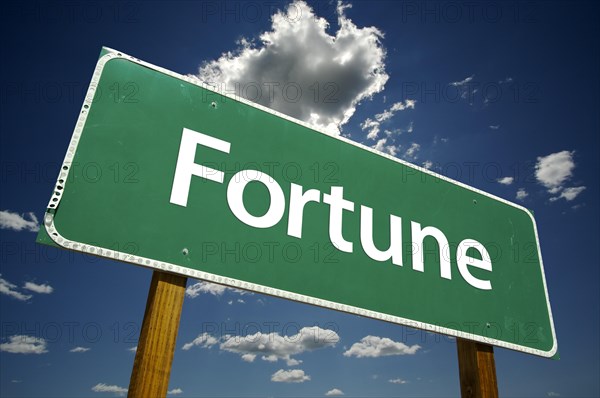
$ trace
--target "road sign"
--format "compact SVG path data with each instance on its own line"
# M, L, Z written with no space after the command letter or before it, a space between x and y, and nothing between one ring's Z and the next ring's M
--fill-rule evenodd
M557 346L535 223L531 213L520 206L338 136L319 131L302 122L234 96L220 93L193 77L180 75L109 49L104 49L98 62L49 205L38 240L70 249L240 288L548 357L555 355Z

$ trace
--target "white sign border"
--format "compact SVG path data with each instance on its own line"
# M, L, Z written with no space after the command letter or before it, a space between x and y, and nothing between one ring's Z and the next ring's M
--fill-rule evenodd
M269 295L380 320L428 331L493 345L543 357L553 357L558 350L553 317L549 300L536 223L530 211L519 205L418 166L337 135L333 135L306 123L261 105L249 101L243 98L222 92L202 82L197 77L181 75L109 48L103 47L106 54L99 58L95 69L78 119L51 198L44 219L44 225L49 236L58 245L67 249L130 263L158 270L195 278L219 284ZM487 337L429 324L391 315L303 295L192 269L177 265L78 242L67 239L58 232L54 224L54 212L58 207L68 179L68 174L90 109L105 65L113 59L124 59L221 95L245 104L360 148L461 187L514 207L525 212L531 218L534 229L543 283L553 340L553 346L550 351L544 351Z

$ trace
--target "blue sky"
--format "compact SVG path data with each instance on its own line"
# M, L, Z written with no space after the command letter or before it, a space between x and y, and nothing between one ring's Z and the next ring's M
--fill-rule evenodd
M225 84L237 81L284 82L291 72L306 93L297 104L276 100L269 105L305 120L318 113L313 122L355 140L509 200L520 203L535 212L561 357L558 362L503 349L495 349L500 395L511 397L593 397L599 395L598 193L599 105L598 6L593 2L482 2L478 3L357 1L340 10L335 2L294 3L285 14L287 3L259 2L130 2L107 3L13 3L2 6L2 71L0 119L1 182L0 325L0 395L10 397L102 397L123 394L127 387L151 274L151 270L34 244L35 232L49 198L101 46L106 45L168 69ZM417 396L442 397L459 395L456 344L450 338L270 297L205 286L189 281L169 387L172 396L316 396L333 395L381 397ZM258 332L273 333L271 356L252 357L253 348L223 337L228 334L250 335ZM325 104L314 100L308 64L322 59L319 74L335 85L318 87L323 96L334 90L340 101ZM314 350L293 335L316 325L327 337ZM301 26L315 35L309 45L303 44L293 29ZM353 38L329 46L318 40L341 33ZM345 74L335 73L334 57L347 57ZM281 9L279 25L272 23L271 15ZM231 65L243 66L244 76L237 75Z

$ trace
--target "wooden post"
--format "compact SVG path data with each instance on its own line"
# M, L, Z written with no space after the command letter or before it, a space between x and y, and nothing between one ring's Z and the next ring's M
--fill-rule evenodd
M457 345L461 394L462 398L498 398L498 392L493 346L457 338Z
M187 280L185 277L154 270L150 287L141 331L136 353L128 391L128 398L166 397L169 383L169 379L181 314Z

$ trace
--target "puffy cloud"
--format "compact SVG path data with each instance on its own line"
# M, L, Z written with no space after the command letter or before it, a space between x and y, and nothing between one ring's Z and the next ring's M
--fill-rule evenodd
M239 355L244 362L252 362L258 357L268 362L286 361L287 366L294 366L300 364L299 360L292 358L292 356L322 348L333 347L339 341L339 337L335 331L314 327L303 327L296 335L288 336L282 336L275 332L267 334L259 333L243 336L226 335L218 339L206 333L201 334L193 341L184 345L182 349L188 350L194 346L209 348L220 342L219 348L224 351L231 352Z
M194 298L198 297L201 294L210 294L216 296L221 296L226 291L227 287L220 285L207 282L200 282L187 287L185 293L187 297Z
M306 376L304 371L300 369L286 370L280 369L271 376L271 381L275 382L294 383L301 383L309 380L312 378L307 375Z
M183 345L182 349L187 351L188 350L195 346L199 346L205 348L209 348L213 346L220 341L206 332L201 334L192 341Z
M252 354L249 353L241 355L242 360L246 362L252 362L255 360L256 356L256 354Z
M7 281L6 279L0 278L0 293L7 295L21 301L26 301L32 298L32 295L21 293L16 285ZM26 282L22 288L36 293L43 294L48 294L52 293L54 289L50 285L44 284L39 285L32 282Z
M314 125L335 134L339 134L339 127L347 122L354 113L359 102L381 92L388 79L385 69L385 50L381 44L382 33L375 27L358 27L345 14L345 9L351 7L338 2L337 19L339 27L333 35L328 33L329 24L324 18L318 17L304 1L296 0L283 11L279 11L272 16L271 30L261 34L259 45L247 40L240 41L240 47L235 51L222 54L220 58L207 63L200 67L198 78L223 90L234 91L238 95Z
M414 143L414 141L406 151L404 156L408 159L413 160L417 158L417 154L420 149L420 144Z
M468 77L467 77L462 80L449 83L449 87L450 86L456 87L456 90L460 93L460 97L469 101L469 105L473 105L474 96L479 90L479 88L474 88L474 86L470 84L474 79L475 75L474 74ZM486 97L483 103L487 104L489 101Z
M565 151L558 152L545 156L537 158L537 162L535 167L536 171L535 174L538 182L544 186L550 194L555 195L560 194L549 199L551 201L556 201L563 198L567 201L572 201L587 188L585 186L573 187L565 187L565 183L572 177L575 164L573 159L574 151Z
M497 180L498 183L505 185L510 185L514 182L514 178L512 177L506 176L508 177L503 177Z
M368 130L367 138L370 139L376 139L380 131L380 122L367 118L360 126L363 131Z
M49 294L53 292L54 290L51 286L47 284L43 284L39 285L35 283L31 282L26 282L24 286L23 287L24 289L32 291L39 294Z
M395 141L391 139L385 137L380 139L373 145L370 147L378 151L383 152L392 156L396 156L400 153L401 145L388 145L389 141L393 142ZM402 155L403 158L407 160L412 161L416 160L418 156L418 153L421 147L420 144L412 142L410 145ZM426 163L427 163L430 168L432 164L430 161L424 163L424 168Z
M187 297L191 298L195 298L202 294L208 294L216 296L221 296L228 291L236 293L242 295L252 295L253 293L241 290L228 287L221 285L203 281L194 284L187 287L185 293Z
M500 127L500 125L490 125L489 128L493 130L498 130Z
M463 86L472 81L475 76L474 74L460 81L457 81L449 83L452 86L459 87Z
M104 383L99 383L91 388L92 391L97 392L104 392L113 393L117 395L123 395L128 392L127 391L129 389L114 385L108 385Z
M575 187L565 188L561 193L559 196L550 198L550 201L555 201L560 199L563 198L567 201L571 201L575 199L578 195L586 189L585 185L579 187Z
M395 378L397 379L393 379L387 380L390 382L388 383L397 384L406 384L407 382L407 381L400 378Z
M47 353L47 343L45 339L31 336L23 335L15 335L9 337L9 341L5 343L0 344L0 351L11 353L20 354L40 354Z
M76 347L70 350L69 351L69 352L74 353L82 353L86 352L90 350L90 348L84 347Z
M176 389L169 390L167 393L167 395L176 395L184 393L182 392L184 391L180 388L174 388Z
M381 123L390 119L394 116L396 112L415 108L416 100L407 99L403 102L401 101L393 104L390 108L374 116L375 120L368 118L359 125L363 131L368 131L367 138L368 139L376 140L380 131ZM411 133L413 130L413 123L411 122L406 130L398 130L394 131L388 130L385 131L388 136L392 135L395 132L400 132L405 131Z
M300 362L290 357L301 353L327 347L333 347L339 341L339 337L335 331L313 327L304 327L296 335L288 336L282 336L275 332L268 334L258 333L244 337L234 336L224 336L219 349L239 354L244 361L252 362L256 356L260 355L262 360L271 362L275 362L279 360L285 360L290 367Z
M325 396L343 396L344 394L342 390L335 388L325 393Z
M429 160L425 160L427 161L423 162L422 167L429 170L433 167L433 162Z
M17 286L2 278L0 273L0 293L7 295L21 301L26 301L31 299L32 295L27 295L22 293L17 290Z
M353 356L358 358L369 357L377 357L399 355L414 355L421 347L418 345L408 346L401 342L396 342L391 339L368 335L360 340L360 342L355 343L342 355L349 357Z
M565 150L560 152L537 158L535 175L539 183L545 186L550 194L556 194L563 189L563 185L572 175L575 164L573 160L574 152Z
M39 222L37 218L33 212L29 212L25 214L14 213L9 210L2 210L0 213L0 229L11 229L17 231L21 231L23 230L33 232L39 232ZM29 216L29 220L25 220L25 216Z
M391 145L387 145L388 138L383 138L379 140L378 140L376 144L372 146L371 147L376 150L386 153L392 156L396 156L398 152L399 148L399 146Z
M378 122L382 122L392 118L396 112L401 111L408 109L415 109L416 100L406 99L404 103L402 101L394 103L390 108L381 113L375 115L375 120Z
M529 195L524 188L519 188L516 194L516 199L522 201L527 197L529 196Z

